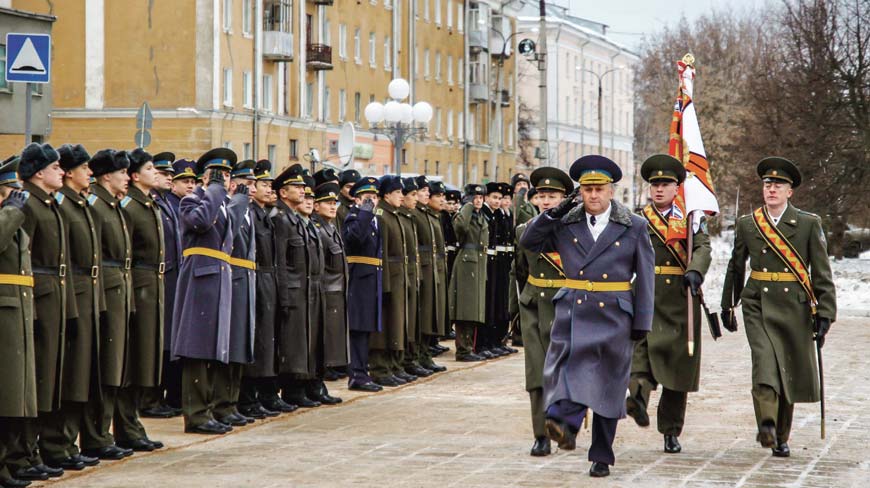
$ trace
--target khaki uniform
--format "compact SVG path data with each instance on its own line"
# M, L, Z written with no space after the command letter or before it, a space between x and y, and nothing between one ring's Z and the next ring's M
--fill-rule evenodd
M406 291L411 286L406 268L407 260L406 236L401 221L406 218L401 216L398 209L381 200L375 210L377 225L381 233L383 278L382 319L382 330L371 335L370 346L371 350L369 363L371 375L376 381L380 378L390 376L394 365L398 363L405 346L405 330L408 313Z
M448 295L450 311L450 319L457 327L456 333L457 357L471 353L474 345L475 327L484 324L486 319L486 289L487 267L486 247L489 241L489 230L487 222L481 211L476 211L471 203L463 206L453 221L459 248L454 264Z

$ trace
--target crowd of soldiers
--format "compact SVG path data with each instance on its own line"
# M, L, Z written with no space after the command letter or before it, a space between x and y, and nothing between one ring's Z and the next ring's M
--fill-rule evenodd
M433 359L449 349L438 341L455 337L457 361L481 361L518 352L509 345L523 344L534 434L533 457L551 454L550 440L572 450L583 419L592 415L591 476L606 476L615 459L611 448L618 420L628 414L645 427L650 393L663 385L657 419L667 453L679 452L688 393L699 390L701 285L710 262L710 246L703 217L694 222L689 261L685 242L670 242L662 235L686 171L677 159L660 155L647 159L640 173L650 184L650 201L640 217L611 197L622 171L603 155L579 158L568 173L551 166L512 176L510 183L469 184L461 193L427 177L363 176L355 170L322 169L313 174L296 163L273 177L271 161L239 160L231 149L213 148L194 161L163 152L101 150L91 155L80 145L32 144L0 165L0 350L7 362L0 383L0 484L14 487L164 446L149 437L139 417L183 417L185 432L218 436L268 416L342 402L325 384L346 377L349 389L372 393L446 371ZM789 161L771 157L758 164L767 206L739 221L722 304L725 327L736 331L733 309L742 298L746 328L753 354L753 394L761 444L786 457L793 403L819 400L811 340L821 343L836 314L833 286L818 217L796 209L787 202L801 175ZM797 258L781 267L782 240ZM753 269L745 289L743 274L747 257ZM689 333L687 293L695 313Z

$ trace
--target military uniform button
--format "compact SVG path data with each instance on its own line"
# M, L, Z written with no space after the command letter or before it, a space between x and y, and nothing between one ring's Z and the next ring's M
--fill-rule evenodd
M617 247L621 246L620 245L620 242L618 241L617 241L613 244Z
M545 295L544 291L543 293L542 291L540 294L541 297L544 297Z
M790 289L786 287L785 289L784 287L784 292L786 292L786 294L789 290Z
M540 273L540 277L543 278L544 277L544 273Z
M763 272L767 272L768 270L767 268L763 268L762 270Z
M764 292L768 292L768 288L766 287L764 287L763 290Z
M762 249L762 253L764 254L767 253L767 249L765 248L766 249Z
M576 238L574 238L573 241L574 243L578 243L578 239Z
M600 308L604 308L605 305L604 302L599 302L599 306Z
M788 272L790 270L788 268L784 268L784 272Z
M604 273L602 276L603 279L607 279L608 277L607 273Z
M580 276L583 276L584 275L584 271L582 269L579 273Z
M666 278L665 282L667 283L665 284L669 284L671 283L671 279L670 278Z
M671 262L670 261L666 261L665 265L670 266L671 264Z
M580 299L578 299L577 302L578 306L580 304L582 304L582 300Z

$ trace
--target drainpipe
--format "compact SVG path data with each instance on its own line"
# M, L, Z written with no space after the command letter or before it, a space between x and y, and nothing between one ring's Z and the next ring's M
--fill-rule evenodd
M253 151L252 155L254 160L259 160L259 108L262 98L262 72L263 68L262 47L262 42L263 4L262 0L258 0L256 3L254 25L254 50L253 55L254 73L253 114L253 120L252 141Z

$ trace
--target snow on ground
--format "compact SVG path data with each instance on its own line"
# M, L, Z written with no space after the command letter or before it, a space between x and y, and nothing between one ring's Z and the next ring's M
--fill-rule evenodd
M855 316L870 317L870 251L862 254L859 258L837 260L831 259L834 280L837 290L838 316ZM719 236L712 237L711 243L713 260L706 276L704 288L706 301L711 311L719 311L724 278L733 243L733 232L728 231Z

